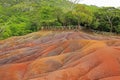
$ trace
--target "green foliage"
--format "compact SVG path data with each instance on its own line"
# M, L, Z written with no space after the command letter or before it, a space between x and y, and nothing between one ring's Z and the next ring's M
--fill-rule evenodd
M88 29L89 28L101 31L105 31L112 32L120 33L120 10L119 8L107 7L100 8L95 6L91 6L80 4L74 4L74 6L73 10L71 10L71 6L73 3L68 0L0 0L0 39L4 39L13 36L17 36L27 34L36 31L38 31L47 27L47 29L51 29L56 27L55 26L58 26L55 28L61 28L61 26L74 26L78 25L79 26L81 25ZM51 27L49 26L53 26L54 27Z
M97 30L105 31L112 32L117 32L118 34L119 30L119 26L120 22L119 23L120 19L120 10L113 7L105 7L101 8L93 14L95 14L95 17L94 24L97 24L97 26L92 26L94 29L96 27Z

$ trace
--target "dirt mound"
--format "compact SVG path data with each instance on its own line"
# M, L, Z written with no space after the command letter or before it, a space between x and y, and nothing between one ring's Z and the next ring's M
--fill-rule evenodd
M112 37L113 38L92 35L80 32L65 32L53 33L49 32L45 34L43 32L40 36L40 32L36 33L20 37L11 38L6 40L0 41L0 80L120 80L120 38Z

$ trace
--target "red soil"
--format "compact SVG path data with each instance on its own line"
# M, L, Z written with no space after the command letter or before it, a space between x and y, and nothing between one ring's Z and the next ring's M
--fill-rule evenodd
M56 33L42 36L38 36L38 33L32 34L31 36L27 36L12 38L2 41L0 41L0 80L120 80L120 39L119 37L115 38L106 37L89 35L89 34L78 32L63 32L65 33L54 34Z

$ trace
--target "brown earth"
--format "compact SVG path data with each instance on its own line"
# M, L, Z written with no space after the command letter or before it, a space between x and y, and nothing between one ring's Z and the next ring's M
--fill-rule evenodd
M110 37L97 35L97 36L80 32L51 32L47 31L49 32L38 32L34 33L24 36L19 37L15 37L0 41L0 80L120 80L120 38L119 36L115 37Z

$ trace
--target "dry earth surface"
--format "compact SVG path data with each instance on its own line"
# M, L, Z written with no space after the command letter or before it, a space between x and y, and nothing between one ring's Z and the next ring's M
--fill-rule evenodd
M82 32L73 32L75 31L67 32L60 32L44 31L42 32L38 32L23 36L17 37L13 37L5 40L1 40L0 43L0 80L120 80L120 36L115 37L105 36L104 37L99 35L96 36Z

